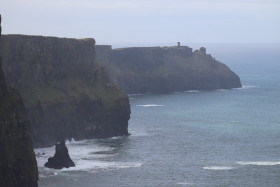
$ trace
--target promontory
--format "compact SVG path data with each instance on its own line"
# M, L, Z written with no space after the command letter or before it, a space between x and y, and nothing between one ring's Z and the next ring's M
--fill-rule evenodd
M136 47L113 49L108 45L96 45L96 53L98 61L104 64L111 75L111 79L123 89L127 94L148 93L163 93L192 90L203 90L228 89L241 87L240 78L224 64L216 60L211 55L206 53L206 48L202 47L198 50L193 51L193 49L187 46L159 47Z

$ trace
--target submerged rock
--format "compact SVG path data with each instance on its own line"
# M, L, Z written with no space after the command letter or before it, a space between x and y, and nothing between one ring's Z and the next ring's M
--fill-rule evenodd
M60 169L64 168L75 167L75 165L73 161L71 159L68 153L68 150L65 144L65 143L64 139L57 144L55 149L56 151L54 156L48 159L48 162L45 163L45 166L49 168Z

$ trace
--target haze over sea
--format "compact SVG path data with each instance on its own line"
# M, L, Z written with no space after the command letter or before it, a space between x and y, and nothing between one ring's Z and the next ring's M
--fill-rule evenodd
M44 157L37 158L40 175L39 186L84 186L218 186L280 186L280 96L280 44L205 44L207 51L218 60L229 66L241 79L243 87L238 89L207 91L190 91L157 95L153 94L135 95L130 95L131 117L129 124L130 137L117 137L101 140L68 141L69 154L77 166L59 171L42 167L48 157L53 155L55 147L49 148L36 149L35 153L45 153ZM189 46L196 49L202 45L193 44Z

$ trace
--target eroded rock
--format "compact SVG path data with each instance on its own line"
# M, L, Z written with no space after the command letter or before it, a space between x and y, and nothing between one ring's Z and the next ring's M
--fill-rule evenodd
M55 149L56 151L54 156L48 159L48 162L45 163L45 166L49 168L58 169L73 167L75 166L74 162L72 161L69 155L68 150L65 144L65 143L64 139L57 144L56 145Z

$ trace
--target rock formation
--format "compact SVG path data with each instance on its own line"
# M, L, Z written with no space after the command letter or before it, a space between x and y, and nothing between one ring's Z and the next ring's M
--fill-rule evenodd
M95 39L76 39L36 36L14 35L4 35L2 38L2 46L3 68L6 75L6 79L9 84L18 89L23 98L25 104L27 108L31 126L31 133L33 141L35 147L52 146L62 139L69 139L73 138L77 140L93 138L104 138L116 136L128 135L128 121L130 117L130 107L127 95L123 93L121 89L110 82L109 78L105 69L96 62L95 49Z
M76 165L74 163L71 159L68 153L68 150L65 144L65 141L63 140L56 144L55 150L55 154L54 157L49 158L47 163L45 163L45 166L49 168L59 169L73 167Z
M0 186L7 187L33 187L37 186L38 174L37 164L29 131L29 122L27 114L22 99L17 91L6 84L3 71L1 65L1 56L0 58ZM0 16L0 25L1 23L1 14ZM0 32L0 39L1 37L1 30Z
M97 45L96 50L97 59L105 65L111 76L111 79L122 88L125 92L130 94L151 92L152 93L163 93L179 91L194 90L202 90L227 89L241 87L240 78L225 65L217 61L210 55L206 53L206 48L202 47L200 49L193 52L192 49L186 46L166 47L137 47L118 49L111 49L111 46Z

